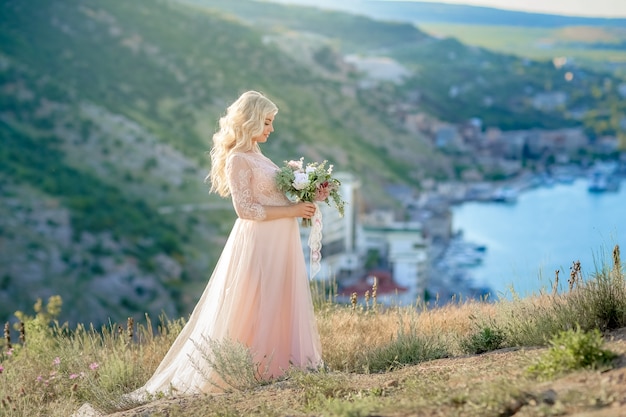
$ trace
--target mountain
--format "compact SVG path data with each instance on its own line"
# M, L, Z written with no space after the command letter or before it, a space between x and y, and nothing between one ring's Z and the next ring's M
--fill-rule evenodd
M511 54L535 60L548 61L556 57L566 57L577 65L599 72L610 72L623 78L626 74L626 33L623 29L626 25L626 18L602 18L569 16L515 11L484 7L429 2L381 0L348 0L340 2L328 0L266 0L275 3L313 6L327 11L338 10L380 20L414 24L427 33L437 37L453 37L468 45L476 46L500 53Z
M275 133L264 151L277 162L302 155L309 159L327 159L339 169L359 172L368 188L368 198L385 201L383 187L388 182L416 183L428 172L449 172L449 166L421 137L410 134L357 98L356 80L349 73L328 75L323 68L298 61L269 42L262 31L218 12L169 1L40 1L26 3L9 1L0 4L0 159L0 248L0 318L7 319L16 309L29 310L36 299L59 293L65 301L64 318L100 324L147 312L174 315L186 313L205 284L235 215L227 202L210 195L203 181L208 171L207 152L217 120L229 103L247 88L265 91L280 107Z
M375 0L347 0L340 2L328 0L267 0L281 3L314 6L326 9L339 10L363 15L380 20L386 20L409 21L417 24L430 23L447 23L481 25L517 26L532 27L555 28L569 26L607 26L619 28L626 26L626 18L608 18L572 16L507 10L489 7L415 1Z
M386 190L390 184L403 184L418 190L423 180L456 178L458 161L437 151L428 137L405 126L405 116L423 112L448 123L465 123L470 118L480 118L486 125L507 129L585 125L594 135L614 131L614 119L605 112L589 113L584 120L572 118L570 109L591 110L604 106L620 113L612 75L576 69L555 69L551 63L531 61L467 46L455 40L433 38L409 23L382 21L348 13L243 0L228 2L213 0L112 0L105 2L90 0L0 2L0 319L7 320L16 309L28 311L37 298L60 294L65 303L61 320L101 324L144 314L178 316L190 312L207 280L235 217L228 201L209 194L204 180L209 164L206 154L219 117L230 102L247 89L262 90L280 106L273 135L263 150L276 162L303 156L311 161L327 159L339 170L357 173L364 189L362 207L398 207ZM569 98L565 107L543 111L532 107L532 96L546 91L563 93ZM564 71L575 72L575 81L563 80Z
M553 60L534 60L466 45L454 38L436 38L425 33L406 19L394 21L374 20L364 15L368 6L380 4L391 11L402 2L335 2L335 7L324 1L313 7L304 7L264 1L240 1L224 3L218 0L180 0L188 3L226 12L264 30L280 43L281 47L300 60L307 48L330 49L330 53L356 57L357 61L374 62L370 65L376 69L390 58L405 71L401 84L385 84L359 95L360 102L369 102L372 107L382 113L395 109L389 116L401 119L403 114L424 111L446 121L461 123L472 118L480 118L484 125L497 127L506 130L567 127L584 125L591 136L614 135L621 130L620 121L625 115L622 97L618 89L623 80L609 71L589 69L571 63L555 66ZM538 109L535 102L545 94L567 96L567 104L548 109ZM332 8L350 9L357 3L364 6L357 15L330 9Z

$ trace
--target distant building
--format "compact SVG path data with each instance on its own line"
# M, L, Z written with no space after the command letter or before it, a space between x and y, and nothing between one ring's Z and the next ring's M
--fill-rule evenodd
M318 203L322 218L323 225L322 234L322 256L320 273L316 278L322 280L332 278L340 280L351 275L362 266L357 251L358 215L360 183L353 174L338 171L335 176L341 183L340 193L345 202L344 217L340 216L334 205L329 206L324 203ZM308 244L310 229L301 227L301 235L307 266L310 254Z
M500 136L501 144L501 156L511 159L522 159L525 151L525 146L530 146L529 141L530 131L522 130L520 131L510 131L502 132Z
M563 92L543 92L535 95L532 100L532 104L535 109L545 111L549 111L554 110L565 105L567 101L567 94Z
M566 128L568 129L548 130L540 131L541 141L541 146L545 149L555 152L561 152L569 154L573 154L589 145L589 140L587 136L584 132L583 128Z
M434 118L426 113L419 113L415 114L407 114L404 119L404 124L406 128L409 132L415 133L422 132L426 133L431 134L435 126L436 122Z
M438 148L453 149L459 149L463 148L464 144L463 139L455 125L443 124L436 128L435 139L435 144Z
M394 221L390 212L377 212L369 215L364 221L363 227L362 253L375 253L380 261L378 265L372 267L378 269L384 268L390 272L393 280L398 285L408 289L407 296L413 299L422 295L427 283L429 241L425 234L422 224L418 222L404 222Z
M544 130L540 129L522 130L501 132L500 137L501 144L499 145L500 155L509 159L539 159L549 154L567 154L572 155L589 145L589 139L582 128L565 128L567 129Z
M597 138L595 142L593 147L595 151L601 154L610 154L617 151L619 148L619 141L617 137L608 135Z
M344 285L357 285L360 279L365 279L372 270L379 276L384 270L390 277L388 284L402 289L403 295L413 300L423 294L427 280L429 239L425 230L419 221L401 222L394 220L394 213L390 211L378 211L361 217L358 209L361 189L361 184L353 174L336 172L336 176L342 183L340 192L346 203L344 216L340 217L335 207L330 207L324 203L319 204L323 222L321 270L315 278L321 280L335 279L340 287ZM307 266L309 265L310 250L308 243L310 228L301 228L301 235Z

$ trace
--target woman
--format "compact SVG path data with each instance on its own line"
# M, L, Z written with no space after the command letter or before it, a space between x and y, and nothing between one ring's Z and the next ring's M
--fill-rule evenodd
M219 129L214 135L210 170L211 191L225 197L230 195L238 217L207 286L186 324L150 380L137 393L182 393L219 392L229 387L214 350L233 348L233 343L248 348L257 370L257 378L268 379L278 377L291 366L316 368L321 365L321 346L316 326L298 226L297 218L312 218L316 208L313 203L291 203L275 186L275 175L279 168L261 153L259 143L265 143L273 130L273 122L278 110L275 104L258 92L248 91L238 98L219 121Z

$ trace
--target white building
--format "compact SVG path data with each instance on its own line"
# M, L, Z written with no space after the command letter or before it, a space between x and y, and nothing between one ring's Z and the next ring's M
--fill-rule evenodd
M365 277L367 270L366 259L374 253L378 262L373 268L383 268L389 270L395 283L409 290L402 296L413 301L423 294L427 283L429 241L420 222L396 222L392 212L379 211L360 218L359 207L359 196L361 184L354 175L347 173L336 173L336 178L342 182L340 193L346 203L344 217L340 216L334 206L329 206L324 203L318 204L322 215L323 226L322 235L322 250L321 269L314 279L321 280L335 279L338 283L347 280L352 282L360 277ZM308 244L310 228L301 228L301 234L307 267L309 264L310 250Z
M358 214L358 208L359 204L358 195L360 187L360 183L353 174L343 172L338 172L333 175L341 182L340 194L345 202L344 217L340 216L332 201L330 206L325 203L317 203L322 215L323 228L322 233L322 256L320 273L314 278L322 280L333 278L340 280L343 276L347 276L360 267L359 257L357 252ZM308 240L310 228L300 228L307 266L309 262L309 251Z
M372 221L372 215L367 223L362 226L363 232L363 252L377 252L380 259L386 261L396 284L409 289L406 297L413 300L422 295L426 287L428 274L428 258L429 242L424 233L422 224L418 222L402 222L394 221L391 215L385 216L375 213L376 221Z

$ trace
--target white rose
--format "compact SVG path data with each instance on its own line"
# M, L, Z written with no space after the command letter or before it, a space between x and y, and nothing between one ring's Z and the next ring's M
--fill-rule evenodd
M315 171L315 167L309 166L307 166L305 170L306 174L309 174Z
M309 177L307 173L297 172L295 172L294 175L295 178L292 184L293 184L294 188L298 190L301 190L305 188L309 185Z

